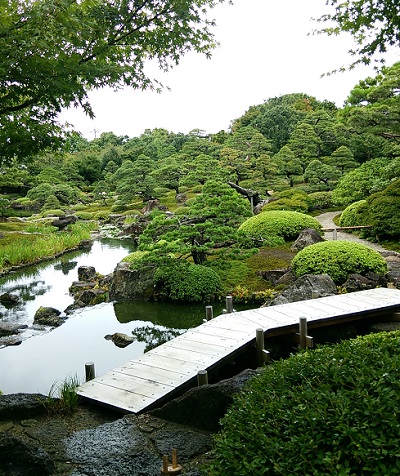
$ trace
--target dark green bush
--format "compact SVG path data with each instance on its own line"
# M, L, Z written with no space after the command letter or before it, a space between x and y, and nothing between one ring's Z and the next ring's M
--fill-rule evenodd
M302 250L296 255L292 261L292 268L297 277L307 274L328 274L336 284L341 284L345 282L349 274L355 273L364 274L370 271L379 274L384 274L387 270L387 263L379 253L366 245L338 240L340 241L327 241L314 244L307 247Z
M357 218L364 224L373 226L366 233L372 236L379 235L392 238L400 236L400 180L396 180L391 185L381 192L376 193L370 196L357 210Z
M361 226L362 224L360 215L357 212L361 205L367 204L366 200L361 200L356 202L355 202L347 207L342 213L340 217L340 226L345 227Z
M333 207L332 193L331 191L328 191L324 192L318 192L310 193L308 196L309 201L310 205L310 209L322 209L320 210L328 209L332 207Z
M307 193L300 189L294 188L296 189L291 188L291 189L284 190L274 195L275 200L270 202L263 207L263 211L272 210L277 210L296 211L302 213L306 213L309 208L309 201Z
M238 237L240 242L245 244L249 242L256 245L264 245L274 246L282 244L286 241L294 240L303 229L312 228L320 232L321 228L320 223L314 218L298 212L292 211L265 211L246 220L238 229Z
M222 430L215 438L214 459L206 470L207 474L214 476L266 475L270 476L303 475L323 476L328 475L342 476L347 475L378 476L400 474L400 453L398 443L400 436L399 394L400 390L400 332L371 335L330 346L325 346L293 356L286 360L277 362L266 368L260 376L251 380L246 390L235 396L235 402L222 421Z
M185 262L178 261L174 264L171 263L167 266L162 266L156 270L155 277L156 293L162 298L174 301L197 302L204 301L221 290L221 281L219 276L213 269L200 265L196 265Z

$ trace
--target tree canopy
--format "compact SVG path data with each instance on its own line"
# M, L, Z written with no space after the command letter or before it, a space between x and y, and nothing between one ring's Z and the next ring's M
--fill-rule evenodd
M327 0L326 4L334 7L333 12L321 16L318 21L329 25L334 24L334 26L325 27L318 32L330 35L336 35L343 31L351 34L356 41L357 47L349 51L356 59L352 64L352 66L359 63L369 64L374 56L376 61L383 61L382 54L386 52L389 46L400 46L400 5L398 0L371 0L368 2L361 0L349 0L345 1L337 0Z
M90 117L94 114L88 99L88 91L106 86L119 87L128 86L138 89L159 89L163 86L145 73L145 62L154 58L163 71L179 63L180 58L190 49L209 56L216 44L212 31L213 21L207 18L207 11L225 0L160 0L156 2L149 0L31 0L27 1L11 0L0 4L0 118L2 126L0 130L0 163L16 156L23 158L37 153L47 147L60 145L62 137L62 128L57 120L57 114L66 106L82 107Z

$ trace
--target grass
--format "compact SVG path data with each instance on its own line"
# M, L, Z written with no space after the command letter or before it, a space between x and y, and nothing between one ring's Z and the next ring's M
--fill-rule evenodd
M54 412L73 413L76 409L80 401L79 396L76 392L77 387L81 384L78 378L76 375L67 378L59 384L55 383L54 382L44 403L49 412Z
M50 258L62 252L76 247L82 241L90 238L90 231L96 228L97 225L93 222L87 222L83 223L77 223L71 226L69 231L55 232L41 235L33 234L34 235L15 233L9 234L2 238L0 250L0 271L3 271L10 267L35 263L41 260Z

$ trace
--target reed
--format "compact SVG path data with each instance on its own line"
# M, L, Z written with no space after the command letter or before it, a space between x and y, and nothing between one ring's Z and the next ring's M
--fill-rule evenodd
M56 231L44 234L24 235L15 234L11 243L9 242L0 247L0 272L12 266L24 265L37 262L41 260L50 258L64 251L74 248L82 241L90 238L90 232L97 227L96 222L87 222L83 223L78 223L71 225L69 230L60 232Z

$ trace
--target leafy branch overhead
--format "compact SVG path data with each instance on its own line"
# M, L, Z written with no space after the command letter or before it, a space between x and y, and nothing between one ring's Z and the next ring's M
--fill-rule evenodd
M325 33L331 36L344 32L350 33L355 40L357 47L348 52L356 58L350 67L354 67L358 63L370 64L372 59L376 62L384 63L383 55L387 52L390 47L398 47L400 43L400 5L398 0L371 0L367 2L360 0L349 0L345 1L335 0L327 0L326 4L334 8L333 13L328 13L321 16L317 21L328 26L317 31L317 33Z
M27 2L12 0L0 3L0 51L8 53L0 55L0 116L3 127L0 133L0 160L31 155L56 142L62 132L56 118L62 107L74 106L82 107L89 116L94 116L87 94L89 90L109 86L116 88L128 86L138 89L159 89L164 87L145 73L145 65L148 60L156 60L163 71L179 63L180 58L190 49L209 56L216 44L212 30L215 22L207 18L208 10L225 0L174 0L170 1L130 0L101 1L97 0L34 0Z

